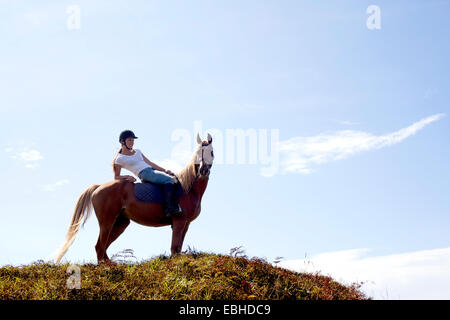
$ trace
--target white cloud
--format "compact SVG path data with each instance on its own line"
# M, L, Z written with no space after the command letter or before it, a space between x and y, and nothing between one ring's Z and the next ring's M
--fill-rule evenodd
M280 262L277 266L300 272L314 272L318 271L322 274L331 276L339 282L348 284L354 282L365 281L361 289L368 295L376 299L450 299L450 247L448 248L428 250L381 256L362 257L371 251L370 249L357 249L319 254L309 259L290 260Z
M30 162L37 161L43 159L43 158L38 150L29 150L31 151L27 151L21 152L19 153L19 157L26 162Z
M407 127L392 133L376 136L366 132L361 131L349 130L338 131L333 133L324 133L316 136L304 137L296 137L280 142L280 156L281 174L292 173L308 174L313 172L312 166L347 158L360 152L376 149L378 149L398 143L411 136L429 124L442 118L445 114L436 114L423 119Z
M61 180L51 184L47 184L43 186L43 190L46 191L51 192L55 191L59 189L64 185L68 184L69 182L69 180L68 179L64 179L62 180Z
M27 168L35 168L39 166L39 161L43 159L43 157L39 151L35 149L31 149L30 151L28 147L26 147L24 151L15 151L15 149L11 147L8 147L3 150L8 153L12 153L11 158L16 160L22 163Z

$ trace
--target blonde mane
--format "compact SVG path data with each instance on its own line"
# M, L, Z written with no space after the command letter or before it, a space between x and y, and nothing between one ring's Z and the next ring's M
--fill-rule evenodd
M195 180L196 175L195 168L196 156L198 151L201 147L209 144L209 142L207 141L202 141L202 144L197 145L197 147L188 165L177 174L176 175L182 186L185 194L189 193L192 187Z
M195 180L196 173L195 171L195 167L196 155L199 148L201 148L201 145L198 145L192 157L187 166L178 173L176 175L182 186L184 193L187 194L189 193L192 187Z

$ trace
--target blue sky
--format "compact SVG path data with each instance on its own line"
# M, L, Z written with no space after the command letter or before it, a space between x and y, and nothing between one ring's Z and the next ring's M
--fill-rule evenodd
M225 132L237 129L279 133L279 172L270 176L261 174L262 163L214 163L199 217L191 226L183 246L226 254L232 247L243 246L248 254L274 260L278 255L289 261L353 250L348 265L361 258L404 257L406 253L426 260L430 252L440 252L432 268L450 270L449 129L450 45L448 40L450 2L444 1L219 1L24 1L0 0L0 114L3 121L0 131L2 215L0 238L0 264L23 264L47 257L63 241L77 199L88 186L113 180L111 161L119 147L118 136L123 129L132 129L139 138L134 145L155 163L176 171L187 163L178 153L172 136L178 129L189 132L194 142L196 122L201 124L204 140L209 129L214 129L213 140L222 133L225 145L232 145ZM108 251L109 255L130 247L141 260L170 251L170 228L149 228L133 223ZM94 261L99 226L93 214L64 258L72 262ZM381 29L367 29L368 5L380 7ZM449 299L450 271L429 290ZM68 10L72 4L80 8L79 29L67 27L74 13ZM404 297L419 287L404 288L400 282L390 295ZM216 157L226 157L227 150L214 145ZM332 259L322 271L334 273Z

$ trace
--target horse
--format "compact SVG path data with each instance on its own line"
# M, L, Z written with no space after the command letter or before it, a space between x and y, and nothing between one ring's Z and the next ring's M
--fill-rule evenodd
M106 252L109 246L125 231L131 220L142 225L153 227L172 226L171 255L180 254L186 233L191 222L199 216L201 209L201 201L207 186L214 156L211 136L208 132L207 140L201 140L197 132L197 145L189 163L175 176L181 185L183 192L178 202L183 211L181 217L165 217L162 203L144 202L136 199L134 193L135 183L124 180L116 180L102 184L94 184L87 188L80 196L76 204L71 222L64 242L57 252L55 261L57 265L75 239L81 225L83 226L90 215L93 207L100 227L98 240L95 246L98 264L113 264Z

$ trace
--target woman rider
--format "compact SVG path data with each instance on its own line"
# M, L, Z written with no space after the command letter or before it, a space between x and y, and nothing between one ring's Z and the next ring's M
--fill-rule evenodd
M119 140L122 146L116 155L113 162L114 176L115 179L126 180L130 182L136 182L135 178L129 175L120 175L121 168L124 168L130 171L140 178L142 182L150 182L158 184L162 184L164 200L164 212L167 217L178 216L184 211L179 207L178 203L174 203L173 195L174 195L176 185L174 179L173 180L174 173L159 166L146 158L139 149L133 150L134 140L138 138L131 130L125 130L120 133Z

